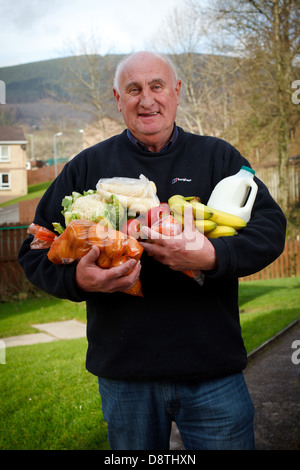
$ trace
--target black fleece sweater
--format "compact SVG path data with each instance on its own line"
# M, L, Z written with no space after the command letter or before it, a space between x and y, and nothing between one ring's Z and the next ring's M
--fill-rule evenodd
M203 287L180 272L174 271L143 254L141 276L144 297L140 298L121 293L112 294L83 292L76 285L74 276L76 265L60 266L51 264L47 257L47 250L30 250L31 235L24 241L19 254L19 261L30 281L52 295L74 301L87 301L87 329L88 347L86 363L87 369L94 375L117 379L158 380L197 380L203 378L223 376L243 370L246 366L247 356L241 333L238 304L238 277L248 275L263 268L279 256L284 246L286 221L282 211L272 198L264 184L256 178L259 188L250 223L235 237L224 237L212 240L217 254L218 266L214 271L205 272ZM217 138L193 135L185 132L180 127L177 141L165 153L150 153L140 149L128 139L126 132L98 144L82 152L69 162L47 191L37 207L34 222L51 229L54 221L63 223L61 200L73 191L93 190L100 178L119 176L138 178L141 173L156 183L159 200L164 203L173 194L198 195L205 204L215 186L222 178L236 173L244 165L251 166L231 145Z

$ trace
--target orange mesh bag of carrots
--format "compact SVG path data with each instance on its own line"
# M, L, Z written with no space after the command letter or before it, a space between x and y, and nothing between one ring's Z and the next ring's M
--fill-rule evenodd
M61 235L54 237L49 243L50 248L48 252L48 257L51 262L55 264L68 264L80 259L89 252L93 245L97 245L100 249L100 255L97 261L98 266L103 269L115 267L120 265L131 259L139 260L144 250L137 240L118 231L97 223L83 219L77 219L70 222ZM126 293L137 296L143 297L140 278ZM38 248L37 240L40 227L32 225L28 231L35 236L32 244L32 248Z

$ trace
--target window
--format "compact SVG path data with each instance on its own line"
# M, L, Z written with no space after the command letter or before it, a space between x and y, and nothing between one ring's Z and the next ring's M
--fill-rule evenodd
M0 162L5 162L10 161L10 150L8 145L0 145Z
M0 173L0 190L6 189L10 189L10 174L8 173Z

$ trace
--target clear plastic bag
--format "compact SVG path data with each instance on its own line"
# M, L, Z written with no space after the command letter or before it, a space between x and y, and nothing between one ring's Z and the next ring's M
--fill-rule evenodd
M167 215L153 224L151 225L151 229L159 233L168 238L173 237L180 234L182 231L182 227L180 223L171 215Z
M33 223L27 228L27 233L33 235L34 237L30 245L32 250L33 249L45 249L49 248L57 237L53 232L46 228Z
M128 212L129 216L135 216L139 214L145 214L150 208L159 206L160 202L156 193L157 191L155 183L141 174L137 180L137 178L117 177L100 179L96 186L97 191L103 198L108 199L114 194L121 204Z

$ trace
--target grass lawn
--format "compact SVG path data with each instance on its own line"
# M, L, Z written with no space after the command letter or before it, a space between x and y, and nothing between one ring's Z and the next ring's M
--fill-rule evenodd
M106 433L106 425L101 414L101 401L98 392L97 379L85 370L86 339L75 339L35 345L10 348L6 349L6 364L0 364L0 426L2 431L0 435L0 449L68 449L105 450L109 449ZM300 277L276 280L244 282L240 283L240 303L242 332L248 353L300 316ZM57 299L43 295L38 298L22 300L0 304L0 333L2 337L33 332L31 324L74 318L85 322L85 305Z
M240 318L242 333L247 351L248 353L259 346L295 320L300 318L300 277L293 277L292 278L265 280L267 281L257 281L241 282L240 287L239 304L241 313Z
M0 204L0 207L6 207L10 205L18 203L25 200L28 200L40 197L42 197L42 196L46 190L50 185L52 181L48 181L50 182L46 182L30 185L28 187L28 194L24 196L10 200Z
M36 345L8 348L6 352L6 364L0 365L0 388L1 392L0 415L0 426L2 431L0 438L0 449L5 450L105 450L110 449L107 440L106 424L103 420L101 410L101 402L98 390L97 378L88 373L85 368L86 339L76 339Z
M85 303L75 303L65 300L55 298L42 293L37 297L24 300L17 300L10 302L6 302L0 303L0 338L25 334L37 333L37 330L31 327L30 324L45 323L73 319L84 322L86 321L86 314Z

